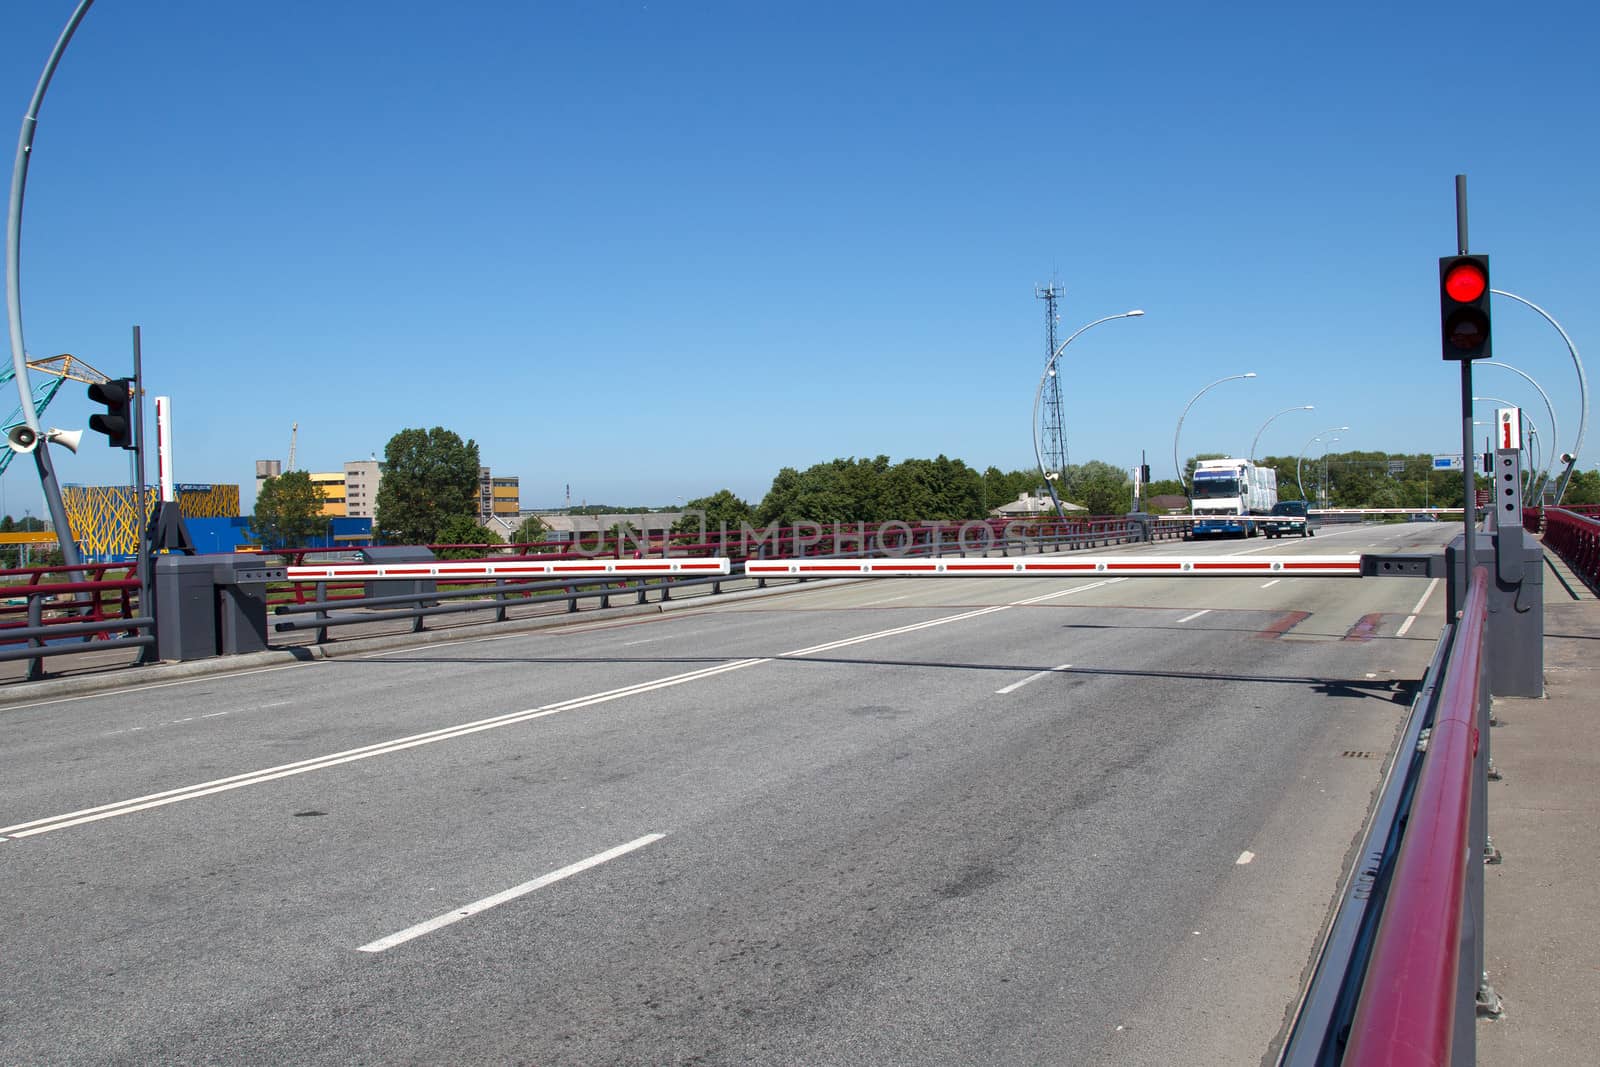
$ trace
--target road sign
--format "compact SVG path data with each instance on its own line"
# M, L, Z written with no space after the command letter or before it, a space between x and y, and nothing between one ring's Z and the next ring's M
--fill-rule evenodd
M1387 473L1391 476L1397 476L1403 474L1406 466L1405 461L1395 460L1391 460L1387 462Z
M1433 456L1433 471L1458 471L1462 469L1462 462L1460 454Z
M1520 408L1498 408L1497 413L1497 427L1496 448L1500 450L1520 450L1523 444L1521 425L1522 417Z

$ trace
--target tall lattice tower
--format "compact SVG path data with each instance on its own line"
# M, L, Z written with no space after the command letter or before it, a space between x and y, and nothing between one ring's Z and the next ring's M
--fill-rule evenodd
M1055 477L1065 470L1067 463L1067 448L1060 388L1060 374L1050 375L1045 384L1037 429L1043 463L1047 476ZM1056 352L1058 319L1057 302L1065 291L1053 282L1048 286L1035 286L1036 297L1046 302L1047 332L1047 359Z

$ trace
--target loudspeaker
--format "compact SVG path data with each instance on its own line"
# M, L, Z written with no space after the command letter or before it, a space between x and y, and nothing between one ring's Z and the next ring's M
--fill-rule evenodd
M50 441L66 448L73 453L77 453L83 434L84 430L62 430L52 428L46 432L45 437Z
M37 447L38 439L37 433L26 424L11 427L7 432L7 438L9 446L15 453L27 453L32 451Z

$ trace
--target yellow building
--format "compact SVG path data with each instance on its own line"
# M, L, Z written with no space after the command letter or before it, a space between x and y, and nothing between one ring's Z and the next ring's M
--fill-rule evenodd
M325 517L343 517L347 515L346 496L346 475L344 471L332 472L310 473L309 477L312 483L322 491L324 498L320 514Z
M493 477L489 467L479 467L479 522L485 522L494 517L499 517L515 523L520 513L520 489L518 476Z

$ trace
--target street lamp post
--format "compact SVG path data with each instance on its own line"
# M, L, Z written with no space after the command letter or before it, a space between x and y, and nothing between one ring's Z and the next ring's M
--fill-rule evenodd
M1350 431L1350 426L1339 426L1329 428L1321 431L1310 439L1303 448L1297 461L1296 474L1297 488L1302 500L1306 499L1303 488L1302 471L1304 458L1311 445L1322 439L1322 435Z
M1253 371L1225 377L1212 382L1204 387L1191 398L1184 408L1177 423L1174 436L1173 455L1175 469L1179 476L1180 486L1187 495L1188 491L1183 471L1178 458L1178 442L1182 426L1188 411L1203 394L1216 386L1228 381L1239 379L1251 379L1257 376Z
M1058 518L1064 518L1064 513L1054 482L1061 472L1047 472L1044 467L1038 432L1038 413L1045 385L1057 372L1056 363L1068 345L1080 335L1093 327L1113 320L1144 316L1143 309L1133 309L1126 312L1097 319L1081 327L1062 342L1050 356L1041 377L1034 401L1032 430L1036 461L1055 508Z
M1549 444L1551 448L1551 454L1538 484L1547 484L1555 457L1554 449L1559 442L1559 431L1554 408L1549 396L1539 383L1524 371L1505 363L1490 360L1483 362L1484 366L1496 366L1519 375L1531 384L1541 395L1550 418L1550 433ZM1533 496L1533 484L1530 483L1529 495Z
M1571 338L1557 320L1544 309L1523 297L1503 290L1491 289L1492 294L1507 297L1526 305L1547 320L1559 333L1567 346L1577 373L1580 389L1580 407L1579 424L1571 459L1557 488L1555 504L1559 505L1581 451L1588 414L1588 395L1586 375L1577 349ZM1553 453L1556 445L1553 441L1551 448Z
M1276 419L1282 415L1295 411L1314 411L1314 405L1303 405L1285 409L1273 415L1264 422L1253 439L1249 457L1253 463L1258 442L1260 437L1266 428Z
M9 339L15 379L19 391L20 409L24 424L41 437L33 453L47 507L51 516L65 564L72 567L82 560L73 539L46 438L42 435L31 391L24 341L20 283L21 220L28 167L39 111L45 94L63 53L94 0L80 0L48 57L23 120L16 152L8 205L6 239L6 299ZM82 580L76 572L70 572L73 581Z

